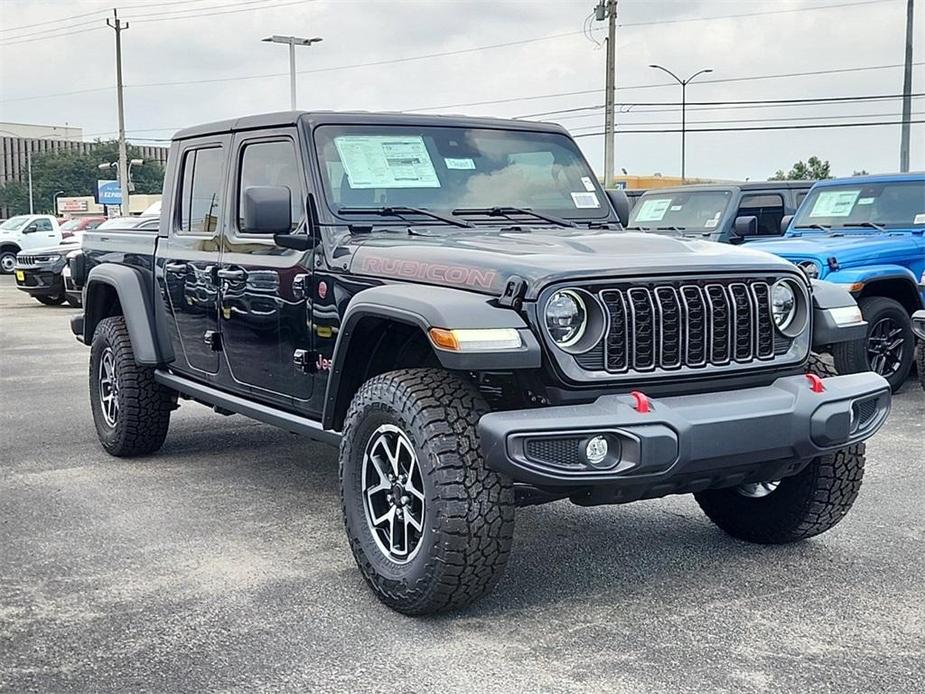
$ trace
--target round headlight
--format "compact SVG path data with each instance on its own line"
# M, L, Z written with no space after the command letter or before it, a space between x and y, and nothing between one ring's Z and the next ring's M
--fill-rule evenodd
M819 267L814 261L803 261L798 264L799 267L809 279L817 279L819 276Z
M566 289L557 291L552 295L546 305L545 314L545 321L547 329L554 342L561 347L567 347L576 343L583 336L587 323L587 310L584 302L577 292Z
M792 323L797 311L797 302L795 293L789 282L785 281L779 281L773 286L771 294L771 301L772 313L775 324L779 330L784 331Z

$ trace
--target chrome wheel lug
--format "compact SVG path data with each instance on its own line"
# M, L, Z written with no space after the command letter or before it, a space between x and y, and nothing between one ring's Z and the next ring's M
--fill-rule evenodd
M410 502L410 497L408 496L402 496L400 501L401 501L402 506L407 506Z

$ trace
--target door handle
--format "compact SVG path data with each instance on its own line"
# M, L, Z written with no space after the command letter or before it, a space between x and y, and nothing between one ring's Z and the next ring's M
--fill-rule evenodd
M247 272L242 269L237 269L223 268L217 270L216 275L219 279L233 281L242 281L247 277Z
M187 269L187 263L173 263L167 262L164 266L165 271L175 273L185 273Z

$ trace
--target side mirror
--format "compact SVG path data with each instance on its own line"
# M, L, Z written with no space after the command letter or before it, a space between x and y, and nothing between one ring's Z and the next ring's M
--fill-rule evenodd
M758 218L755 216L740 216L735 219L733 227L730 234L730 241L734 243L740 242L747 237L757 235L758 231Z
M38 227L37 224L33 223L25 228L22 233L25 234L29 234L34 233L38 231Z
M625 227L628 225L631 206L628 198L622 189L606 189L606 193L616 213L621 225Z
M241 215L243 219L243 227L241 231L254 234L285 234L291 230L291 194L289 188L282 186L252 186L245 189L243 198Z
M795 215L786 215L781 219L780 226L780 231L781 235L786 233Z

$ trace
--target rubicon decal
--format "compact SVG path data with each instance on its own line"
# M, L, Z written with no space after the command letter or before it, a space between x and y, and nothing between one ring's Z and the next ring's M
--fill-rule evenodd
M368 274L382 275L410 279L414 279L489 289L493 288L497 274L495 270L482 270L468 266L460 266L401 259L392 259L372 256L363 258L361 264L361 272Z

